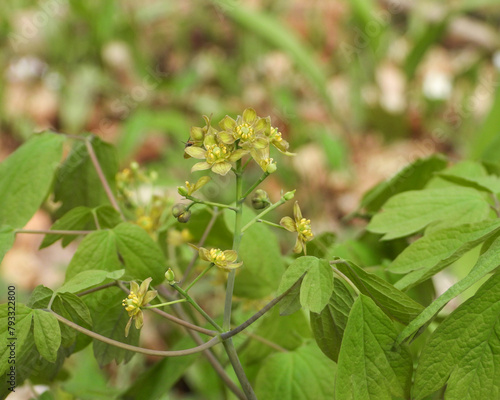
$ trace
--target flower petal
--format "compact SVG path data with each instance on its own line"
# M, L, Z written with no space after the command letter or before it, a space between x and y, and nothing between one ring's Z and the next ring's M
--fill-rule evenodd
M235 138L234 137L231 133L226 131L223 131L218 133L218 137L221 142L225 144L232 144L235 142Z
M235 120L230 117L226 115L219 123L219 125L222 129L226 131L230 131L234 130L237 124Z
M238 262L240 263L231 263L219 268L221 268L227 270L232 270L241 267L243 264L243 262Z
M211 165L206 162L198 162L200 163L196 163L191 169L191 173L192 172L203 170L206 170L211 168Z
M141 283L139 291L137 295L138 295L139 299L143 298L146 294L147 290L148 292L149 284L151 283L152 279L153 278L149 277L146 279Z
M230 163L226 162L219 162L213 165L211 170L215 173L223 176L227 174L231 169L232 167Z
M134 319L135 319L135 325L136 329L141 329L143 325L143 314L142 310L139 310L139 312Z
M199 255L202 260L209 261L211 260L209 251L206 249L202 247L201 247L197 250L199 251Z
M125 337L128 337L129 331L131 326L132 320L133 318L131 317L127 323L126 327L125 328Z
M192 127L190 131L190 139L196 142L202 142L205 133L204 132L203 128L199 127Z
M236 251L232 250L227 250L223 252L227 262L233 262L237 260L238 255Z
M147 304L157 296L157 291L155 290L150 290L152 291L148 291L144 297L143 302L142 300L142 305L146 305Z
M205 159L206 155L206 150L205 150L200 147L192 146L188 146L190 147L186 147L184 151L189 155L194 158L199 159Z
M249 150L239 149L235 151L228 157L228 161L234 162L240 159L245 155L249 153Z
M299 222L303 217L302 218L302 214L297 200L294 205L294 215L295 221Z
M248 108L244 110L242 116L244 124L245 123L247 123L251 125L257 120L257 115L256 111L252 108Z
M295 222L291 217L285 216L280 221L280 225L284 227L287 230L291 232L295 232L297 231Z
M264 137L257 137L253 142L254 147L257 149L263 149L269 146L269 144L268 140Z
M208 176L203 176L195 183L194 187L195 188L191 191L194 192L198 190L210 181L212 179Z
M294 248L293 247L293 252L297 254L301 252L303 248L303 246L301 241L298 237L297 239Z
M130 291L135 293L136 294L140 293L139 292L139 286L135 281L131 281L130 284Z
M266 117L268 118L259 118L254 127L254 131L258 134L264 134L269 135L271 126L270 121L270 117Z

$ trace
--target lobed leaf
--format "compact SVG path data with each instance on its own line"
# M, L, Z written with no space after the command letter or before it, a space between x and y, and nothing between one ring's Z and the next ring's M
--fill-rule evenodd
M314 344L309 344L294 351L276 353L264 361L257 375L255 386L255 393L260 400L315 400L332 398L334 393L335 363L324 356Z
M446 221L452 226L481 221L488 217L490 208L488 203L481 193L473 189L461 187L450 187L439 189L430 189L419 191L408 191L397 195L389 199L385 204L382 211L373 217L367 227L368 230L375 233L384 234L382 240L388 240L406 236L418 232L433 222Z
M340 400L355 399L371 399L376 400L398 398L409 398L409 394L412 374L412 357L405 347L394 348L394 342L398 333L392 322L376 305L370 298L360 294L356 300L350 312L339 355L335 385L335 398Z
M500 381L499 377L500 361L500 273L493 276L485 283L481 287L476 294L460 306L444 320L432 334L422 351L416 372L413 393L413 398L420 400L447 385L444 395L446 399L495 399L500 398Z
M79 273L75 275L70 279L65 282L55 293L61 293L65 292L76 293L80 292L91 287L99 284L108 279L114 280L118 279L122 276L125 271L124 268L120 270L116 270L111 272L103 270L86 270Z
M398 338L398 342L401 342L410 336L416 331L427 323L452 299L457 296L475 283L494 270L500 265L500 259L497 257L500 252L500 237L497 237L491 244L486 252L482 253L474 266L467 276L455 284L428 306L402 331Z
M386 281L375 275L369 273L350 261L343 263L336 264L336 267L350 279L363 294L370 296L383 311L388 316L402 323L407 324L419 315L423 311L423 306L416 302L407 295Z
M23 228L38 209L47 195L52 183L55 171L62 157L62 148L65 136L49 132L45 132L33 136L0 164L0 221L0 225L8 225L14 228Z
M35 344L41 356L50 362L55 362L57 358L59 348L61 345L61 332L58 321L54 315L46 311L35 309L33 312L33 324L34 328L33 331Z
M393 285L400 290L406 290L424 281L437 273L458 259L467 252L499 232L500 228L500 220L486 220L477 223L461 225L456 227L447 228L432 232L426 235L413 243L402 252L392 263L388 269L389 272L399 274L407 274Z
M329 302L325 308L318 314L311 312L310 315L311 326L316 342L323 353L332 360L337 362L343 336L351 308L353 304L354 300L349 291L346 287L344 282L338 279L334 279L334 289L330 298Z

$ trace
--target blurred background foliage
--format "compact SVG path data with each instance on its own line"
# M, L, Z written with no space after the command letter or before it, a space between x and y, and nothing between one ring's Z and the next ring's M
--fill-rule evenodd
M275 153L279 169L263 185L275 202L282 190L300 189L296 192L304 215L311 219L314 233L333 232L346 240L336 248L336 253L366 265L380 264L380 257L365 245L378 239L367 237L364 244L350 239L364 221L343 222L342 218L357 210L362 194L376 183L387 178L415 159L439 152L453 160L468 158L485 161L494 169L500 168L500 6L497 0L408 1L404 0L245 0L123 1L113 0L10 0L3 2L0 17L0 162L35 132L47 129L73 134L91 132L116 145L121 168L135 161L158 172L160 185L175 198L177 186L190 178L189 168L196 161L183 159L183 149L191 126L204 126L202 115L209 115L217 123L226 113L234 117L248 107L254 107L260 116L270 116L297 155L291 158ZM203 189L208 200L230 201L233 195L230 177L217 177ZM41 264L26 257L9 264L24 265L3 280L24 279L26 289L39 282L42 272L35 276L26 269ZM331 245L334 235L326 234L312 248ZM38 215L40 230L50 227L50 216ZM261 176L259 167L251 169L249 182ZM50 278L44 269L44 285L58 280L60 275ZM284 251L293 247L293 239L287 238ZM18 246L34 246L27 238Z

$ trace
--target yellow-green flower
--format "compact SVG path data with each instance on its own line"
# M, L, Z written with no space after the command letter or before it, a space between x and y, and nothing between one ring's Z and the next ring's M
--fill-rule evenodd
M222 269L229 270L235 269L241 266L243 262L236 263L238 256L237 252L233 250L227 250L223 251L217 248L213 248L209 250L202 247L199 248L195 246L191 246L198 250L201 259L212 263L216 266Z
M250 108L246 108L241 116L238 116L236 121L227 115L219 124L223 131L218 133L218 136L221 141L226 144L232 144L238 141L239 146L250 151L254 149L263 149L269 146L269 142L266 136L267 136L270 131L270 118L262 118L258 117L254 109Z
M122 304L130 317L125 329L125 336L128 336L132 320L135 320L135 325L136 329L141 329L143 325L143 313L141 308L146 305L157 296L157 291L153 290L147 291L152 280L151 276L142 282L140 286L134 281L130 282L130 292L127 298L123 300Z
M194 158L201 159L205 159L205 161L197 163L192 167L191 172L202 170L210 169L215 173L222 175L226 175L232 168L232 163L242 158L248 151L241 149L235 150L233 146L218 141L215 135L207 134L204 140L204 148L192 146L185 149L185 152Z
M190 135L187 143L185 149L193 146L196 147L202 147L204 140L206 134L212 135L216 134L216 130L211 126L211 122L209 117L203 115L206 125L203 127L192 127L190 131ZM184 158L190 158L191 156L185 151Z
M289 144L286 140L283 139L281 134L277 128L273 127L271 127L268 135L269 141L277 150L286 155L291 156L295 155L295 153L292 153L288 152Z
M296 253L300 253L303 249L306 255L306 243L314 238L311 228L311 222L309 219L303 218L298 202L295 202L294 207L294 220L290 217L286 216L281 219L280 224L282 226L286 229L291 232L297 232L297 239L293 250L295 254Z

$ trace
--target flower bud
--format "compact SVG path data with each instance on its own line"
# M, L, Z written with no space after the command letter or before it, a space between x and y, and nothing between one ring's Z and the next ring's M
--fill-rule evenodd
M187 210L180 214L177 218L178 221L182 223L187 223L189 220L191 216L191 211Z
M270 204L271 204L268 194L263 190L262 189L258 189L255 193L252 199L252 205L254 209L262 209L266 207Z
M274 173L277 169L277 164L273 162L272 162L267 166L266 171L269 175L270 174Z
M177 204L175 204L172 208L172 215L176 218L177 218L186 211L187 206L185 204L179 203Z
M173 285L175 282L175 275L174 271L170 268L166 271L165 276L165 277L170 285Z
M188 194L188 190L187 188L183 186L179 186L177 189L178 193L182 196L187 196Z
M286 201L288 201L294 198L294 195L296 190L292 190L294 191L290 191L284 194L283 197Z

